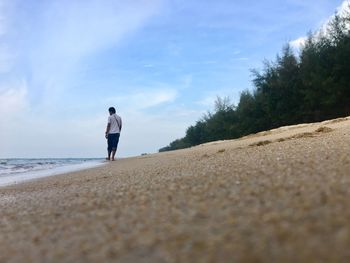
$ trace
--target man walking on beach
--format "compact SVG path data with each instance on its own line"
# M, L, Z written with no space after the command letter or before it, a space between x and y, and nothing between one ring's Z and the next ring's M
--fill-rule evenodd
M120 116L116 114L116 111L114 107L109 107L109 112L110 116L108 118L108 122L105 134L106 140L107 138L108 148L108 157L105 159L114 161L115 160L115 156L117 149L119 141L120 134L122 127L122 120Z

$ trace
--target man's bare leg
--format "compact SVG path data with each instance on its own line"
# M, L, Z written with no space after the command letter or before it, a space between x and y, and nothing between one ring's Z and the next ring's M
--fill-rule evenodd
M112 159L110 160L114 161L115 159L116 149L113 149L112 152Z
M107 156L106 160L110 160L111 154L112 151L108 150L108 158Z

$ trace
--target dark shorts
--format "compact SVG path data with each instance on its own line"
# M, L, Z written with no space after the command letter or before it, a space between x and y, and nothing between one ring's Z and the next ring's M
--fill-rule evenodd
M108 140L107 138L108 147L108 151L116 150L118 146L119 141L120 133L117 133L113 134L108 134Z

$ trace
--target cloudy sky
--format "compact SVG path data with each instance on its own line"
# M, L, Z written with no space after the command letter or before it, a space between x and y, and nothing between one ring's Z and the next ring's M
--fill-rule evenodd
M295 46L299 45L308 31L320 28L347 1L339 0L249 0L243 1L227 0L62 0L0 0L0 158L25 157L104 157L106 149L104 134L109 106L115 106L124 123L118 156L129 156L155 152L173 140L184 136L186 128L200 118L207 110L211 110L216 96L230 96L233 101L237 102L241 91L252 88L250 69L260 68L264 59L273 60L284 44L290 42Z

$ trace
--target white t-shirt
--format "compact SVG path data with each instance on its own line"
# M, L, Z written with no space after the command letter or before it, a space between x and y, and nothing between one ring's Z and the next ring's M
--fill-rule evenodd
M110 134L120 133L121 129L122 123L121 117L116 114L113 114L108 117L108 123L110 124L110 128L109 133Z

